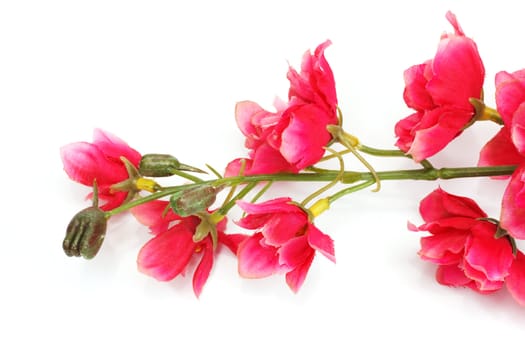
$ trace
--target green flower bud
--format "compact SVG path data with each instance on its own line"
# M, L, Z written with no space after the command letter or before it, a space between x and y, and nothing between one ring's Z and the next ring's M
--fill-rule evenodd
M87 259L93 258L98 252L101 246L105 236L107 225L107 219L104 212L100 208L93 206L94 207L89 207L79 212L73 217L68 226L66 231L66 235L63 242L63 249L67 256L81 256Z
M144 176L157 177L165 177L169 176L174 175L176 171L190 171L202 173L206 173L205 172L197 168L186 165L179 162L177 158L167 154L147 154L142 156L139 165L139 170L140 174Z
M203 185L201 186L180 191L171 196L170 201L170 206L175 213L183 217L197 214L203 212L215 202L217 193L222 189L209 185Z

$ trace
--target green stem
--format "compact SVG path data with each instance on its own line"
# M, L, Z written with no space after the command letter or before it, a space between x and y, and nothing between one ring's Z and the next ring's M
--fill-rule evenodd
M183 171L178 171L180 170L173 169L172 171L173 175L177 175L178 176L189 180L193 182L198 183L203 182L203 180L198 177L187 173Z
M180 186L166 187L159 191L144 197L128 202L117 208L106 212L107 217L120 213L142 204L171 195L181 190L208 184L215 186L233 186L241 184L253 184L253 186L260 182L270 181L277 182L329 182L340 176L342 183L350 184L361 181L368 182L374 180L374 175L370 172L363 172L345 171L341 176L340 171L334 170L325 170L325 171L313 173L284 173L244 176L237 176L211 180ZM384 171L376 172L377 177L382 181L395 180L413 180L434 181L440 179L447 179L511 175L517 167L513 165L511 166L473 167L449 168L440 168L442 169L429 168L404 170ZM245 195L249 187L247 186L241 192ZM356 186L356 190L360 189L361 184Z
M328 197L329 203L332 203L337 200L346 195L366 188L374 184L376 180L369 180L364 182L357 185L346 188Z

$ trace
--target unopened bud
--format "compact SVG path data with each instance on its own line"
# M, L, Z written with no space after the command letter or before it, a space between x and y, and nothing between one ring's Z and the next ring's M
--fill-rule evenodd
M203 185L201 186L180 191L171 196L170 201L170 206L175 213L183 217L203 212L215 202L217 193L222 189L209 185Z
M191 171L195 172L206 173L205 172L197 168L186 165L179 162L177 158L167 154L147 154L142 156L139 165L139 170L140 174L144 176L157 177L165 177L169 176L174 175L175 171Z
M65 237L63 243L63 249L67 256L81 256L87 259L93 258L98 252L103 242L105 236L107 225L107 219L104 212L99 208L94 206L85 209L77 213L70 222L67 228Z

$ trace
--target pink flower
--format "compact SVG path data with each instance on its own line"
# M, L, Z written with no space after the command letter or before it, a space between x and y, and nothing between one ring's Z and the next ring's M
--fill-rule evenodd
M418 227L410 224L410 229L417 231L428 231L432 235L421 238L421 249L419 253L421 258L439 265L436 275L437 281L442 284L455 287L465 286L482 293L492 292L501 288L508 273L514 258L511 245L506 238L494 238L498 225L482 219L488 217L474 201L468 198L452 195L438 188L420 202L420 213L426 223Z
M303 209L292 203L290 198L278 198L261 203L255 204L239 201L237 205L249 215L239 220L238 225L244 228L257 230L255 234L243 241L239 246L237 254L239 261L239 272L241 276L248 278L260 278L269 276L276 273L286 273L286 283L296 293L303 283L316 252L316 250L335 263L333 240L314 226L310 221L307 214Z
M179 275L184 274L186 269L194 258L200 256L200 260L193 274L193 288L195 295L199 297L212 269L214 258L214 251L211 237L209 236L198 242L193 242L193 237L201 219L196 216L181 217L175 214L170 210L167 214L163 215L165 209L169 205L168 201L157 200L143 204L132 209L133 215L142 223L150 227L151 233L156 235L142 247L138 255L137 262L140 271L161 281L170 281ZM219 246L223 245L229 248L232 252L236 253L239 243L244 239L245 235L224 233L226 226L227 219L223 218L217 225L218 239Z
M479 166L516 165L520 165L513 174L503 196L500 223L502 227L508 231L511 236L521 239L525 239L525 224L523 219L525 215L525 69L514 73L500 72L496 75L496 99L497 109L503 119L504 125L500 130L482 149L480 153Z
M123 203L127 196L127 192L118 192L112 191L111 186L127 179L128 175L126 168L120 157L124 157L130 161L133 165L138 166L142 155L129 146L123 141L117 137L109 133L99 129L95 129L93 136L93 143L83 142L72 143L62 147L60 151L64 169L71 179L87 186L92 186L95 179L98 185L99 197L107 202L100 208L106 211L117 207Z
M446 16L456 32L442 35L435 58L422 64L413 66L406 70L404 74L405 83L404 98L408 107L413 108L416 112L396 123L395 132L398 139L396 145L403 151L412 156L415 161L419 162L437 153L461 133L463 129L473 118L475 111L468 99L473 98L480 98L485 74L484 67L478 52L477 47L473 40L465 36L454 15L449 11Z
M246 162L244 174L266 174L280 172L297 172L319 161L324 153L324 147L331 141L331 135L326 129L327 125L338 123L337 112L337 100L333 73L324 56L324 51L331 41L327 41L317 47L313 55L308 51L304 55L300 73L290 67L287 77L290 81L289 102L275 101L276 112L271 112L264 109L256 103L251 101L239 102L236 107L236 121L241 131L246 137L245 146L250 150L248 159L235 159L227 166L226 175L230 176L238 174L242 161Z

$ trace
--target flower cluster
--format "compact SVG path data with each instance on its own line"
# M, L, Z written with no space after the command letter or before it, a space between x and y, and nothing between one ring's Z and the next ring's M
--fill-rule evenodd
M475 42L465 34L455 16L450 11L446 16L454 31L441 35L434 58L410 67L404 72L405 88L402 97L413 113L397 122L394 129L396 149L386 150L366 146L343 128L333 72L325 56L329 40L304 54L300 71L290 66L287 75L290 84L287 101L276 100L273 112L252 101L238 102L235 109L236 122L245 139L248 155L231 160L222 173L208 165L211 175L168 154L141 154L116 136L99 129L95 130L93 142L76 142L61 148L64 169L72 180L93 188L92 205L75 215L68 226L63 244L65 254L91 259L98 253L106 233L107 221L114 215L128 211L151 232L152 238L138 252L137 264L140 271L161 281L168 281L185 274L193 265L193 288L196 295L200 295L213 267L216 255L222 252L237 257L239 275L246 278L261 278L281 273L291 290L296 293L302 286L317 252L335 263L334 240L315 225L315 218L327 211L332 203L347 195L374 185L379 192L381 182L389 180L434 180L468 177L490 177L497 181L509 181L501 199L501 212L498 219L490 217L472 199L449 193L439 187L421 200L420 211L424 224L409 224L410 231L430 233L421 238L420 258L437 265L436 280L442 284L455 287L467 287L479 293L491 293L506 288L519 304L525 305L525 254L519 250L518 241L525 237L525 70L509 73L504 71L496 74L496 108L487 107L483 100L485 69ZM437 169L430 162L431 157L446 150L447 145L464 131L482 121L496 122L502 128L480 151L477 166ZM308 181L325 182L324 186L300 201L287 194L277 198L263 198L274 182ZM421 168L377 172L367 160L368 156L400 157ZM367 171L345 170L343 158L348 155L357 158ZM172 176L184 181L174 186L161 186L154 178ZM338 160L336 169L324 167L323 162L330 159ZM230 210L235 207L243 213L234 219Z

